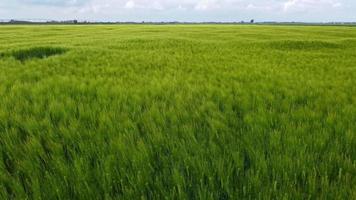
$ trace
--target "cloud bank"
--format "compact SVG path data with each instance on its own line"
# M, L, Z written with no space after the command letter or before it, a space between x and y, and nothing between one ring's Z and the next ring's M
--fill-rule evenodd
M0 18L24 18L79 19L87 20L130 21L139 21L143 20L150 21L237 21L250 19L254 18L260 21L306 21L310 22L315 21L356 21L356 1L350 0L0 0Z

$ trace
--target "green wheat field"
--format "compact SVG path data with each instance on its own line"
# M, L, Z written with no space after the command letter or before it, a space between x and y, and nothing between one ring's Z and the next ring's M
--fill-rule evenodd
M274 26L252 25L52 25L32 25L26 26L0 26L0 199L180 199L356 199L356 27L338 26Z

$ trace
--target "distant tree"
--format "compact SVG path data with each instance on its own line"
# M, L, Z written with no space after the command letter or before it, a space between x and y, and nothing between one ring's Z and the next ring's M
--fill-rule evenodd
M254 23L254 19L251 19L250 23L253 24Z
M73 23L76 24L78 23L78 20L73 20Z

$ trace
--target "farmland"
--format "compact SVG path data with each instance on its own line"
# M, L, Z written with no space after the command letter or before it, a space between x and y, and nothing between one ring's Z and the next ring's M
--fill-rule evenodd
M330 26L186 25L92 25L20 26L0 26L0 199L356 199L356 27Z

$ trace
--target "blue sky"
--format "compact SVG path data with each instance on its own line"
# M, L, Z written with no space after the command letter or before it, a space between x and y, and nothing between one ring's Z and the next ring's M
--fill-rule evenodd
M108 21L237 21L254 19L257 21L294 21L317 22L340 21L356 21L356 0L0 0L0 19L53 19L57 20L74 19L95 21L99 21L103 20Z

